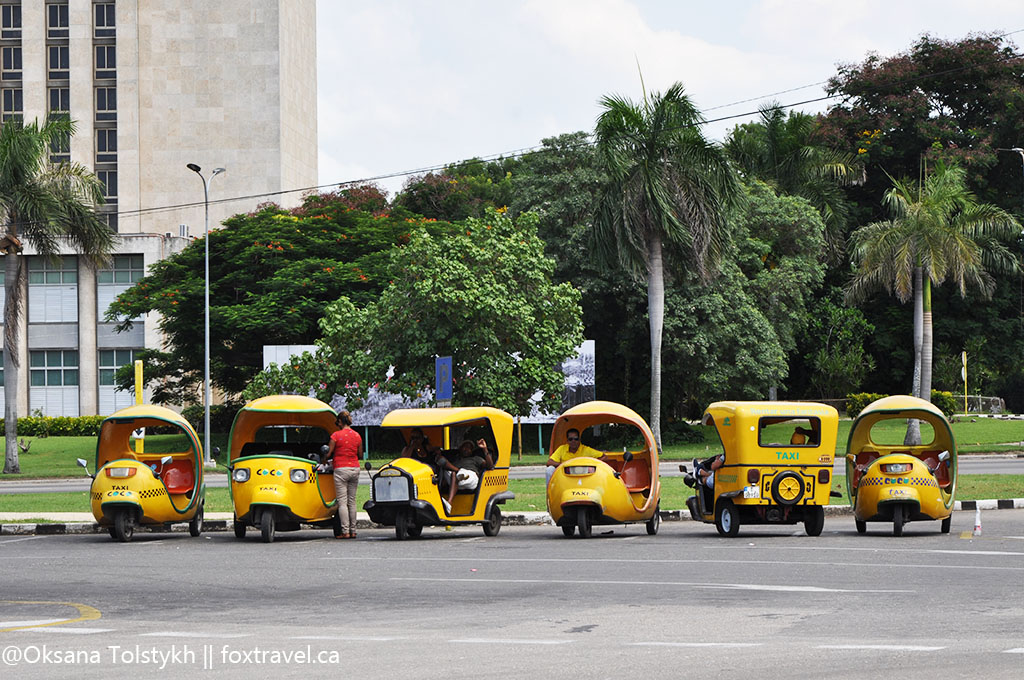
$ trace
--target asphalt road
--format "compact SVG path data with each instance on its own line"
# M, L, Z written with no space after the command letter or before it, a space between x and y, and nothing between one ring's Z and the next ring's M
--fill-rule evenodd
M271 545L218 532L193 539L184 534L137 534L133 543L117 544L105 535L0 537L0 675L34 679L75 674L131 679L163 668L168 677L187 677L203 669L231 678L344 676L366 678L720 677L853 678L1020 677L1024 662L1024 509L984 512L982 536L973 537L974 512L954 513L952 533L941 535L937 523L909 524L903 538L892 538L890 525L870 525L868 535L857 536L851 518L828 517L822 537L804 537L802 527L745 527L737 539L720 538L712 526L688 522L664 523L658 536L647 536L642 526L603 528L593 540L565 539L555 527L505 527L497 538L485 538L479 528L426 529L422 540L396 542L390 530L365 530L356 541L335 541L322 532L283 534Z
M89 491L91 480L84 475L80 478L60 479L11 480L0 480L0 494L45 493L77 491ZM965 455L960 457L960 474L1024 474L1024 458L1013 455L987 455L969 456ZM540 466L520 466L511 468L510 479L540 478L544 476L544 468ZM679 470L680 460L660 463L660 476L665 477L676 477L682 474ZM222 488L227 486L227 476L221 473L206 476L207 487ZM834 475L845 475L845 461L841 459L836 461L834 468ZM364 470L361 474L360 483L369 484L369 476Z

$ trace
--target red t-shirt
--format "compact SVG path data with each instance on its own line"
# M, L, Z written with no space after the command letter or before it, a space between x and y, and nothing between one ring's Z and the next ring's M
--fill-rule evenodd
M358 432L351 428L347 428L332 433L331 438L335 444L333 455L333 464L335 468L352 467L359 467L359 452L362 442L361 437Z

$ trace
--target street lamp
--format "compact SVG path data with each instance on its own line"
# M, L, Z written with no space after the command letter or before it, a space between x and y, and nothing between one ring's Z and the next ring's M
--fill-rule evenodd
M204 190L205 236L205 287L204 310L204 467L213 467L210 446L210 406L211 398L210 375L210 308L209 293L210 289L209 252L209 205L208 196L209 182L215 176L226 171L222 166L214 169L209 179L205 178L201 171L201 167L193 163L189 163L186 167L197 174L203 182Z

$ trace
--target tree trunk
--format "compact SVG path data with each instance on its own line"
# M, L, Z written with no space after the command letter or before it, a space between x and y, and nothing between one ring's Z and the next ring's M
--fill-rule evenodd
M650 426L660 453L662 448L660 425L661 403L661 354L665 297L664 286L664 269L661 238L656 234L651 236L649 243L648 264L648 309L651 349Z
M923 288L923 337L921 363L921 373L920 398L931 402L932 381L933 335L931 292L930 278L925 277Z
M921 266L916 266L914 272L913 290L914 300L914 358L913 383L911 392L912 396L921 397L922 361L924 326L924 317L923 270ZM909 419L903 445L920 445L920 422L916 419Z
M19 457L17 442L17 409L19 378L19 340L22 299L22 289L20 273L22 257L12 248L4 257L5 265L4 285L5 289L3 362L5 407L4 412L5 436L5 456L4 473L20 473Z

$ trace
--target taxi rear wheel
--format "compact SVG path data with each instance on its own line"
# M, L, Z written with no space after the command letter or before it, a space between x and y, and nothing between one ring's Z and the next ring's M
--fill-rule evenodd
M716 503L716 517L715 522L717 530L721 535L729 537L734 537L738 535L740 524L737 508L731 500L722 498Z
M235 519L233 522L233 528L234 534L237 539L244 539L246 534L247 527L246 524Z
M405 540L410 535L409 530L409 519L407 513L403 511L399 511L395 517L395 528L396 540Z
M406 532L408 537L413 538L418 538L421 536L423 529L423 525L415 522L407 523Z
M903 506L898 505L893 508L893 535L898 537L903 535L903 530L905 522L905 510Z
M653 516L646 523L646 530L649 535L656 535L660 527L661 520L660 515L660 502L656 507Z
M576 526L579 532L580 538L590 538L592 534L592 522L589 509L584 507L577 508L576 522Z
M344 534L339 512L334 512L336 513L332 516L331 523L332 530L334 538L338 538Z
M195 515L189 523L189 534L193 537L199 537L201 534L203 529L204 515L204 509L205 501L202 501Z
M950 533L951 523L951 516L942 520L940 527L941 533L946 534Z
M855 520L856 529L858 534L866 534L866 522L859 520Z
M489 537L497 536L501 528L502 518L500 508L495 504L491 509L487 520L483 525L484 534Z
M822 506L810 506L807 510L804 521L805 532L809 536L818 536L822 533L824 522L824 510Z
M275 525L275 516L274 511L268 509L262 513L260 526L261 530L261 535L263 543L270 543L274 541Z
M134 517L132 513L125 510L115 513L112 537L121 542L127 542L131 540L134 532Z
M574 522L572 523L567 522L560 526L565 537L570 538L574 535L576 527Z

